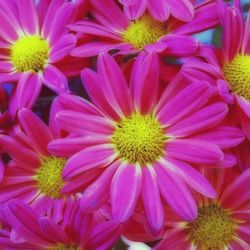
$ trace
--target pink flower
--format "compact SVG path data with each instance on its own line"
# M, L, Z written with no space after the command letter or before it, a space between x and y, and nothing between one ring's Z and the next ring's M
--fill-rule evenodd
M72 20L72 16L74 9L74 5L65 1L40 1L37 7L33 0L13 1L3 0L0 4L0 18L1 22L0 35L0 82L11 82L18 81L16 93L16 108L31 107L40 93L42 83L55 92L60 93L68 90L67 78L59 69L60 62L68 55L70 50L75 47L76 41L74 35L70 34L67 26Z
M11 199L19 199L30 204L35 208L37 212L43 214L51 210L56 208L59 220L61 219L62 213L69 198L75 199L81 194L75 194L71 196L61 194L61 190L64 184L61 174L62 171L66 162L66 158L59 158L48 152L47 146L53 139L57 138L58 130L53 124L53 120L51 117L51 126L49 127L45 124L33 113L27 109L23 109L18 112L19 123L21 128L17 129L11 135L0 135L0 142L4 153L8 153L12 160L5 166L5 170L2 176L0 184L0 203L2 204ZM1 168L3 169L3 164L0 164ZM83 189L84 185L80 187Z
M142 52L136 60L131 74L129 87L119 67L111 56L107 54L100 55L97 62L97 73L87 69L82 72L82 78L84 85L93 104L81 98L63 96L57 97L67 110L58 112L56 116L61 127L70 133L71 137L52 141L48 147L50 152L61 157L69 156L68 150L80 151L69 158L63 171L63 176L66 181L63 191L68 194L78 187L84 179L86 172L92 170L97 180L86 189L81 200L81 206L83 210L93 210L110 199L114 219L123 222L130 218L140 196L141 197L150 227L154 233L162 227L164 220L162 198L176 211L189 220L195 218L197 214L196 205L187 185L208 197L215 197L216 193L212 187L196 168L200 165L223 167L228 167L235 164L235 158L229 153L224 154L222 150L239 144L244 138L240 130L232 127L218 126L228 112L227 106L221 102L208 102L210 92L209 83L199 81L186 85L180 75L171 82L159 99L159 70L157 56L151 53L147 54Z
M78 57L85 57L96 56L101 52L114 51L120 51L119 53L127 55L132 53L136 53L142 50L151 51L155 51L159 53L164 53L170 56L186 56L194 53L197 49L198 41L187 34L192 34L216 26L218 22L215 3L207 2L196 6L195 15L192 21L188 23L183 23L176 20L170 20L162 22L159 21L149 14L145 14L137 20L133 21L128 19L116 3L112 0L91 0L93 7L89 12L95 17L77 22L70 26L73 31L77 32L78 42L78 46L72 50L71 55Z
M207 178L212 182L213 182L218 194L217 198L213 199L207 199L198 195L195 196L199 207L198 216L193 222L183 220L177 215L170 211L168 211L166 215L170 219L167 221L168 229L162 242L156 247L153 249L160 250L183 249L234 249L241 250L250 249L250 230L249 232L250 224L250 197L249 193L250 169L247 170L240 175L235 168L220 171L216 170L211 172L207 171Z
M110 249L118 239L120 235L120 229L119 224L112 221L106 222L101 214L85 214L80 211L78 202L75 203L71 202L68 203L67 210L64 214L63 219L59 222L55 222L53 218L57 216L56 211L53 211L51 215L42 217L33 209L29 206L17 200L13 200L6 204L3 211L9 225L12 229L12 232L6 229L0 231L0 245L6 247L6 249L21 249L25 250L30 249L34 250L49 249L65 249L79 250L83 249L87 250Z
M157 1L151 0L120 0L120 1L124 6L124 11L127 17L132 20L137 19L142 16L142 15L146 10L156 19L160 21L164 21L168 19L170 15L170 14L174 17L182 21L186 22L191 21L194 15L194 8L193 4L191 0L181 0L177 1L173 0L161 0Z
M250 140L250 42L250 11L245 24L244 24L241 12L238 6L229 6L219 1L218 8L223 33L222 34L222 45L220 50L204 46L199 49L198 55L202 57L205 61L197 58L193 58L186 61L183 71L194 78L203 79L207 79L216 89L217 93L227 102L231 104L236 104L237 112L236 116L238 121L240 122L243 130L248 138Z

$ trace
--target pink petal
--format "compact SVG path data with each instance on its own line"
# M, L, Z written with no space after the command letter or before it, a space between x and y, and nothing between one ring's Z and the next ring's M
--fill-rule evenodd
M30 72L28 73L23 73L18 83L16 91L17 97L16 95L17 101L17 107L18 109L25 108L31 108L39 95L41 90L42 84L41 80L37 77L39 76Z
M249 56L250 52L250 12L248 12L248 13L245 25L244 34L243 40L242 43L242 53L244 54L248 54Z
M184 162L175 160L168 158L165 159L161 161L161 165L167 170L165 171L171 171L179 176L191 187L198 192L210 198L214 198L216 197L216 193L214 189L211 185L205 178L204 176L188 164Z
M93 211L99 208L105 201L109 199L109 192L111 181L115 172L117 168L120 164L117 160L115 162L106 168L106 169L97 180L86 189L83 194L81 198L81 202L80 205L82 210L87 211Z
M17 1L16 4L18 11L19 19L21 23L22 27L24 31L31 34L35 34L39 29L38 18L36 9L35 4L33 0L24 0L22 1Z
M182 21L187 22L191 21L193 19L194 15L194 9L193 5L190 0L181 0L177 1L173 0L168 0L168 4L170 5L171 13L174 17Z
M153 53L147 53L141 52L137 58L135 62L132 70L130 83L131 91L133 96L136 109L142 113L146 113L150 112L155 105L158 96L159 82L159 66L158 57Z
M50 57L49 61L50 63L54 63L62 59L68 55L69 55L69 52L75 47L76 43L76 39L74 35L70 34L64 36L55 43L52 48L50 52L49 59Z
M162 203L159 192L158 183L156 172L155 172L153 167L143 167L142 170L142 186L141 193L145 211L146 215L150 228L151 229L153 233L155 233L159 232L163 225L164 221L164 213Z
M163 125L168 126L171 124L175 123L183 117L193 112L204 105L207 101L209 97L209 85L205 82L198 82L188 86L174 96L170 101L165 103L158 112L157 116Z
M215 103L205 107L197 111L178 122L172 126L167 130L170 135L182 137L192 135L190 134L196 133L209 128L213 127L223 120L228 111L227 105L226 104L221 102L222 103Z
M177 175L172 173L168 169L164 167L159 164L158 163L156 167L155 165L155 170L156 170L161 194L170 207L175 210L175 212L179 214L182 218L190 221L196 218L197 214L197 207L196 202L187 186L186 185Z
M111 189L110 193L113 219L122 222L126 221L131 217L136 205L141 189L142 175L141 170L139 165L135 166L124 163L124 164L119 167L114 176L111 185Z
M87 170L100 167L104 167L111 163L114 159L114 151L112 147L105 145L96 145L98 146L94 146L84 149L76 154L69 158L63 171L63 176L66 180L67 179L74 177L86 171Z
M124 8L124 12L128 19L133 20L139 19L139 17L141 17L145 11L147 6L147 0L139 0L141 1L136 1L135 4L131 5L125 5Z
M164 0L160 0L156 1L152 0L149 0L148 3L148 9L151 15L156 19L160 21L165 21L169 18L170 12L169 0L168 1Z
M19 120L22 127L22 128L26 134L31 140L32 141L32 145L36 148L37 152L43 155L47 155L48 153L47 149L48 143L52 140L52 136L51 132L45 123L34 114L34 113L27 109L22 109L18 114Z

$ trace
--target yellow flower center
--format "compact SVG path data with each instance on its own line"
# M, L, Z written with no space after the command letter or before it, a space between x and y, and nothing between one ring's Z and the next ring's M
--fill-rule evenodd
M247 100L250 101L250 56L244 55L237 55L234 59L223 67L225 78L230 85L232 91L237 94L243 97Z
M167 31L165 24L161 22L157 21L150 16L148 15L144 15L139 19L131 23L123 34L124 40L127 43L133 44L133 46L137 49L143 49L146 45L151 44L156 42L164 35L166 35Z
M41 164L38 170L37 169L36 178L38 187L41 191L43 193L47 196L56 199L62 197L61 190L64 184L61 173L65 165L66 161L65 159L52 157L48 157L43 159Z
M76 245L60 245L59 246L52 248L47 249L49 250L81 250L81 248Z
M157 119L150 115L146 115L144 116L136 113L131 116L124 118L118 123L114 132L112 136L112 142L120 158L134 164L134 163L138 163L142 166L156 162L159 158L163 156L163 150L166 139L164 131Z
M29 36L25 36L20 38L12 45L11 50L11 60L13 65L18 72L24 72L29 71L38 72L42 70L43 70L48 58L49 49L49 45L47 41L36 35L33 35Z
M216 205L210 205L199 208L198 215L197 219L193 222L189 224L190 229L189 227L188 231L190 236L192 240L199 249L224 249L224 247L228 245L229 241L233 238L235 230L235 224L228 212Z

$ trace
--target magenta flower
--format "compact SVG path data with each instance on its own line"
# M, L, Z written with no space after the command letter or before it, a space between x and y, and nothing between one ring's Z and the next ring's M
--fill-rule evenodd
M145 14L139 19L131 22L125 15L116 3L112 0L92 0L93 9L89 11L93 14L94 18L76 22L76 23L70 26L72 30L76 32L79 39L78 46L72 50L71 55L78 57L84 57L95 56L102 52L113 51L117 50L124 54L136 53L142 50L151 51L155 51L159 53L163 52L170 56L183 56L192 54L196 51L198 44L197 40L186 34L192 34L215 26L218 22L216 11L215 3L207 2L196 6L196 14L191 22L184 24L176 20L169 20L162 23L149 14Z
M212 187L195 167L200 165L229 167L235 164L235 159L231 154L223 153L222 149L237 146L244 138L240 130L235 128L218 126L228 112L227 106L221 102L208 102L210 94L208 82L197 82L184 86L184 82L179 75L168 85L160 99L158 98L159 90L159 70L157 56L151 53L147 54L142 52L136 60L131 74L129 87L119 67L109 54L100 55L97 62L97 73L87 69L82 72L82 78L85 87L94 105L78 97L71 97L76 101L71 104L65 96L58 97L62 104L67 104L67 110L58 112L56 116L61 127L69 132L73 137L56 140L50 143L48 147L50 152L61 157L69 156L68 149L79 149L78 153L69 158L63 171L63 176L66 181L63 192L67 193L77 190L87 170L95 170L96 174L92 172L98 179L86 189L81 200L81 206L83 210L93 210L110 199L114 219L123 222L130 218L141 195L148 222L152 231L156 232L162 227L164 220L162 198L183 217L189 220L194 219L197 214L196 205L187 185L208 197L215 197L216 193Z
M101 215L93 214L85 214L80 211L78 202L74 203L69 203L66 211L61 222L57 224L52 218L58 216L54 210L52 217L42 217L34 210L27 205L17 200L14 200L5 205L4 213L10 226L12 226L13 231L1 230L0 235L0 245L12 250L19 249L28 250L26 249L39 250L47 249L64 250L87 250L110 249L118 239L120 235L120 231L119 224L112 221L106 222Z
M170 210L167 214L169 219L167 223L169 227L163 240L155 249L157 250L184 249L234 249L241 250L250 249L250 234L249 230L250 226L250 218L249 214L250 208L249 183L250 181L250 169L247 170L240 175L237 173L237 169L234 168L221 171L215 171L208 174L208 179L213 183L217 190L218 196L216 199L207 199L196 194L196 200L199 207L198 216L193 222L185 221L172 212Z
M185 22L191 21L194 15L194 8L193 4L191 0L181 0L177 1L173 0L161 0L157 1L151 0L120 0L120 1L124 6L124 11L127 17L132 20L139 19L137 18L141 17L146 10L156 19L160 21L164 21L168 19L170 15L170 14L177 19L178 19Z
M65 1L40 1L37 7L33 0L13 1L3 0L0 4L0 18L1 22L0 33L0 82L9 82L18 81L16 97L16 104L17 108L28 107L32 106L39 94L43 84L57 93L66 92L68 88L66 76L57 67L62 59L66 57L71 49L75 46L76 40L74 36L70 34L66 26L71 22L74 5Z
M56 208L58 215L58 219L60 220L64 209L69 198L75 199L81 194L73 194L71 197L67 195L63 195L61 191L64 184L61 174L66 162L66 158L59 158L48 152L47 146L53 139L57 138L57 133L58 129L54 126L52 121L50 128L45 124L33 113L27 109L23 109L18 112L19 123L21 128L10 136L1 134L0 137L0 141L3 152L8 153L13 160L6 165L4 174L0 183L0 203L4 203L11 199L18 199L30 204L35 208L37 212L43 214L51 210ZM85 189L82 181L80 188Z
M223 30L222 45L222 49L218 50L213 48L202 47L199 52L199 56L203 57L206 61L195 58L188 60L183 69L191 77L201 79L207 79L216 89L216 90L225 101L231 104L235 103L238 110L236 116L249 140L250 136L250 43L249 45L250 37L250 11L244 26L242 15L240 9L236 6L230 6L220 3L218 8L221 24Z

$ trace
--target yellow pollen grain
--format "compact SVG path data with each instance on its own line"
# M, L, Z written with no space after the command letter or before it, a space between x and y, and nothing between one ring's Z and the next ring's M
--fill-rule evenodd
M37 181L37 185L39 189L44 194L49 197L54 198L56 199L61 198L61 190L64 184L62 177L62 171L65 165L66 161L65 159L61 158L52 157L48 157L43 159L39 168L38 169L35 177Z
M233 60L228 63L224 65L223 70L225 78L229 84L233 92L243 97L247 100L250 101L250 56L244 55L237 55Z
M162 36L166 35L167 31L167 29L165 23L157 21L150 16L148 15L144 15L139 19L131 23L123 34L124 41L131 44L137 49L143 49L146 45L154 43L158 41Z
M49 250L84 250L82 249L76 245L60 245L59 246L52 248L47 249Z
M156 118L150 115L146 115L144 116L136 113L131 116L124 118L118 123L114 132L112 136L112 142L120 158L133 164L138 163L142 166L156 162L159 158L163 156L163 151L166 138L164 131L159 122Z
M28 36L25 36L18 39L11 47L11 56L10 54L11 61L16 70L16 71L21 72L28 72L26 71L38 72L43 70L48 60L49 46L48 42L37 35L32 35Z
M208 206L204 206L200 208L199 207L198 216L195 221L189 224L188 232L191 239L197 247L199 249L224 249L224 247L228 245L229 241L233 238L235 231L235 223L232 219L228 212L216 205L210 205Z

